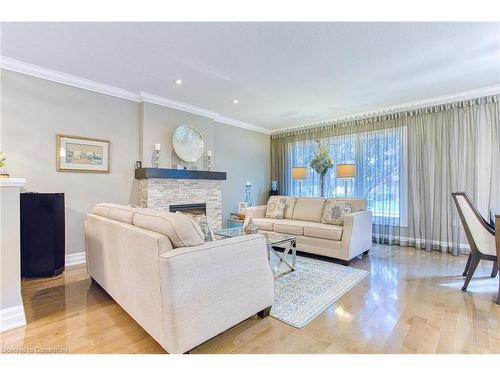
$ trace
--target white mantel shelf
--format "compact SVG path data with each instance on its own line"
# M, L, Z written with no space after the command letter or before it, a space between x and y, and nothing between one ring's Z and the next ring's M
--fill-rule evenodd
M26 179L22 178L0 178L0 187L19 187L23 186L26 182Z

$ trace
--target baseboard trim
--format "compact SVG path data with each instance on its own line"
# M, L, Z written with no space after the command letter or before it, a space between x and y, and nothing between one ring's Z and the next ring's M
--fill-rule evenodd
M66 267L86 263L86 256L85 252L81 252L77 253L67 254L65 257L65 265Z
M26 325L26 320L23 305L18 305L16 306L0 310L0 332L3 332Z

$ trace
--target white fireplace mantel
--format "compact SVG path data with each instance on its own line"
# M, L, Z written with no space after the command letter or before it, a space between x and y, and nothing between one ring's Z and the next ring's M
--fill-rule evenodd
M21 187L26 183L26 179L22 178L0 178L0 187Z

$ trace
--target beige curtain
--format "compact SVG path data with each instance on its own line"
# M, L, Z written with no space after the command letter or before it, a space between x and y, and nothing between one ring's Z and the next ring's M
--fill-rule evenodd
M407 245L428 250L434 249L458 254L467 252L466 243L456 209L451 198L451 191L467 191L485 218L489 221L490 210L500 208L500 114L499 95L481 98L355 121L324 125L313 128L292 130L272 135L272 178L278 180L281 191L287 194L295 193L290 174L293 160L297 161L297 152L308 149L304 144L315 139L327 139L333 146L332 156L337 163L353 161L339 159L339 145L354 141L357 145L355 160L361 169L362 175L356 178L354 189L355 195L365 195L374 206L385 208L384 197L395 197L394 185L387 185L394 173L390 176L378 176L387 172L385 167L376 171L369 168L367 144L374 144L382 150L393 150L385 146L399 136L401 152L398 182L402 190L399 199L397 220L374 220L374 240L382 243ZM366 181L380 181L374 190L366 190ZM330 196L336 196L335 179L332 175ZM381 162L384 166L396 157L392 155ZM308 160L307 154L300 160Z

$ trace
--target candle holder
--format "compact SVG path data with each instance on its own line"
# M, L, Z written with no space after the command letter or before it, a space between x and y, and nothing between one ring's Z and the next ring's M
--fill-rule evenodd
M208 154L207 155L207 170L210 171L212 170L212 156Z
M160 151L158 150L154 150L152 154L152 166L155 168L159 168L160 166Z

